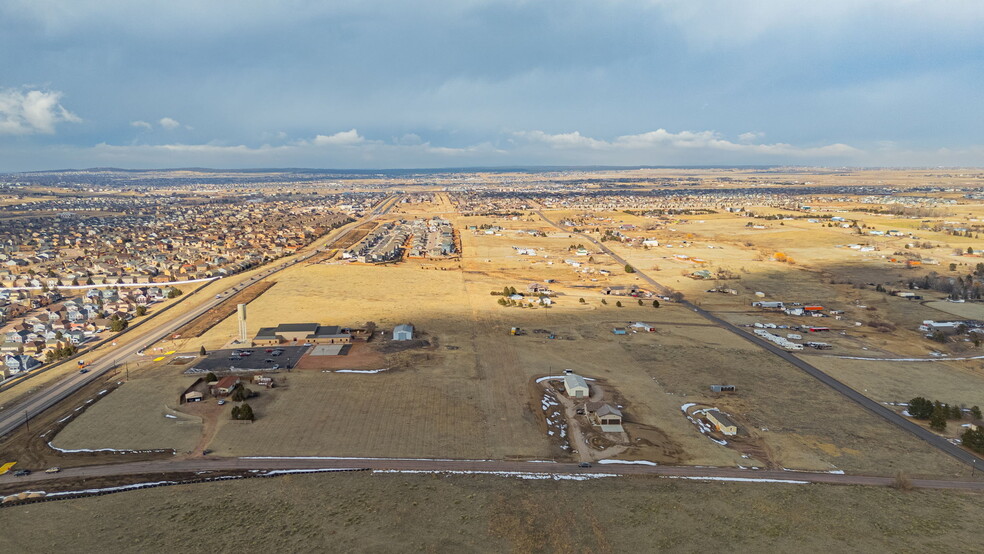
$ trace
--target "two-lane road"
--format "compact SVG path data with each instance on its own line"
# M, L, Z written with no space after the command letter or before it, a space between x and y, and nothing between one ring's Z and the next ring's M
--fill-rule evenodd
M922 439L938 449L963 462L976 468L980 461L980 457L954 444L891 410L822 371L818 368L770 342L753 335L688 301L684 300L679 303L706 319L781 358L873 413L906 431ZM591 242L621 265L632 265L596 239L583 233L575 233L562 227L545 216L541 210L536 212L545 221L559 230L580 236ZM636 275L654 287L660 294L669 295L672 291L633 266Z

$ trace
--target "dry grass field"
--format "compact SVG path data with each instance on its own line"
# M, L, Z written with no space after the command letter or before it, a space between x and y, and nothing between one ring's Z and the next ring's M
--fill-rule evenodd
M909 552L945 547L970 552L979 541L979 521L984 515L984 496L946 491L901 492L890 489L813 485L702 483L664 479L611 478L588 481L524 481L483 475L425 475L349 473L290 476L170 487L4 509L0 549L5 552L42 553L61 551L171 552L180 550L224 552L250 551L443 552L695 552L718 551L753 552ZM59 522L38 533L40 522Z
M179 452L190 451L199 439L202 429L201 420L175 410L179 394L183 388L175 378L133 378L87 409L83 415L70 423L51 441L54 446L64 449L112 449L123 450L174 449Z

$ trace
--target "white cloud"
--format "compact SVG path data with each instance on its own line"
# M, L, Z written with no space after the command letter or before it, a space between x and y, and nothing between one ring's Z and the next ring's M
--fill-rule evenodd
M638 134L620 136L609 142L585 136L576 131L568 133L550 134L539 131L526 131L513 134L530 142L546 144L555 149L570 150L585 150L615 152L640 151L705 150L709 152L732 152L748 154L801 157L840 157L860 155L863 151L845 144L836 143L817 147L799 147L784 143L764 144L755 144L749 143L763 134L757 133L745 133L739 136L741 142L735 142L724 139L720 134L714 131L683 131L675 133L662 129Z
M63 93L56 91L49 91L33 90L24 92L12 89L0 89L0 134L22 135L29 134L54 134L57 123L66 122L76 123L81 122L80 118L63 107L60 102Z
M763 138L765 134L761 132L747 132L739 134L739 141L744 143L753 142L762 138Z
M159 120L159 124L164 128L168 130L172 130L181 126L180 122L172 118L168 117L164 117Z
M354 127L353 129L336 133L332 135L318 135L313 139L312 143L319 146L335 146L339 145L344 146L351 146L361 144L365 142L365 138L360 135Z
M134 127L148 130L152 129L152 125L148 122L140 120L132 121L131 120L130 125Z

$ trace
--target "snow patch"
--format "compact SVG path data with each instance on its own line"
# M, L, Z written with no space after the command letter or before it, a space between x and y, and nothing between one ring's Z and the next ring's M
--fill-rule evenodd
M373 470L373 473L395 473L418 474L444 474L448 475L452 474L459 475L467 474L484 475L492 475L504 477L510 477L528 480L569 480L582 481L592 479L610 477L618 477L618 474L600 474L596 473L574 474L541 473L521 472L493 471L477 471L473 470L469 471L459 470Z
M642 460L625 460L607 459L603 459L605 460L600 460L596 463L603 464L615 464L638 465L657 466L658 464L654 462Z
M390 370L390 368L382 368L384 369L366 370L337 370L333 373L345 373L366 374L375 374Z

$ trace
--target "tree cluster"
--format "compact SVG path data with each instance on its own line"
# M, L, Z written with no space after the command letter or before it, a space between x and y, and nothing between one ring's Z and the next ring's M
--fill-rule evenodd
M930 426L936 430L941 431L945 429L948 420L961 420L964 416L963 411L960 406L943 403L937 400L932 401L924 397L915 397L909 401L907 411L912 418L930 421ZM979 406L974 406L970 410L973 417L979 418L981 413Z
M232 411L232 419L237 420L242 420L255 421L255 416L251 407L248 403L244 403L239 406L233 406Z

